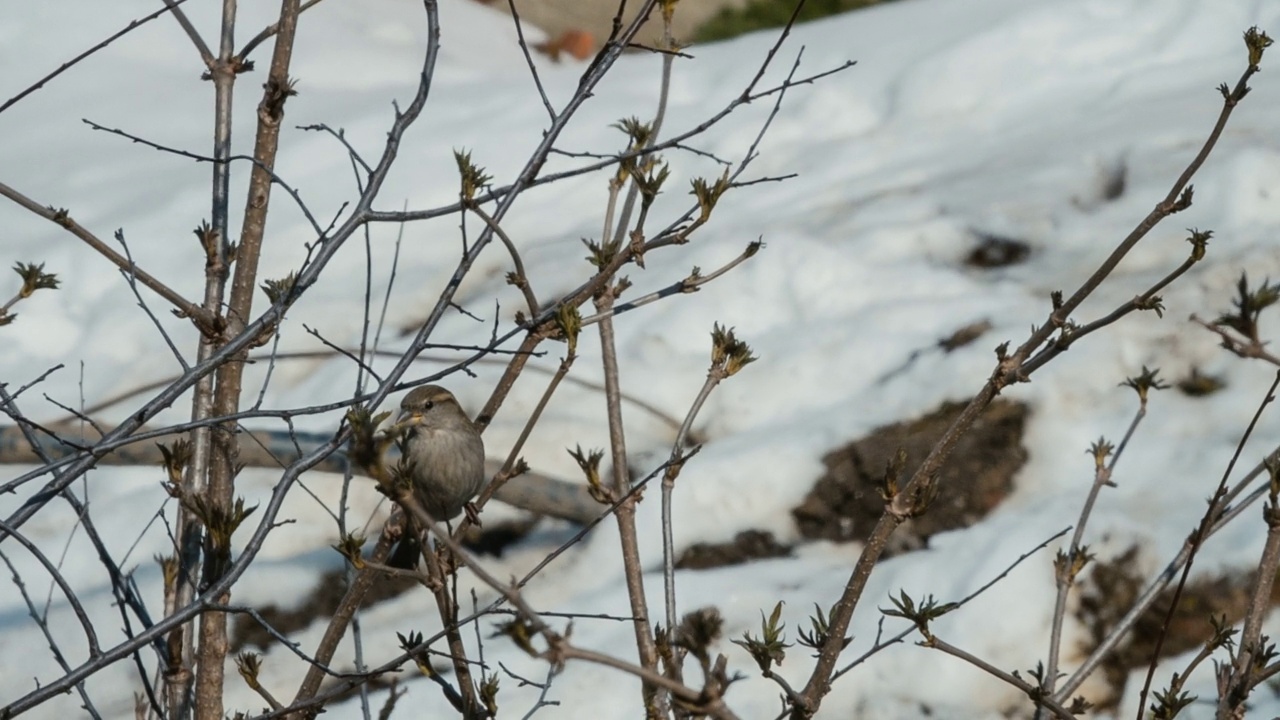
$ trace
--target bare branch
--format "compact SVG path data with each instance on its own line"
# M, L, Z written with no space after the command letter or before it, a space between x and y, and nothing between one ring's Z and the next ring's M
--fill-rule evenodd
M118 39L186 2L188 0L165 0L171 4L163 8L132 21L123 28L102 41L87 49L0 105L0 114L32 93L42 88L49 82L72 67L108 46Z
M171 303L182 316L193 318L199 324L210 324L211 319L203 309L193 304L168 286L140 268L133 267L131 263L71 217L69 211L42 206L4 183L0 182L0 194L33 213L62 227L72 234L79 238L122 270L133 274L137 280Z

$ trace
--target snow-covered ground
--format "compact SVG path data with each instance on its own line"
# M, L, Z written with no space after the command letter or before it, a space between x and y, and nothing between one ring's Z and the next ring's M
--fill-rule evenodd
M677 550L757 527L796 542L791 513L822 471L821 455L872 429L972 395L990 372L997 343L1020 340L1047 315L1051 290L1073 290L1163 195L1203 142L1222 105L1214 86L1234 82L1245 66L1244 28L1280 29L1280 5L1254 0L1120 0L1073 2L907 0L797 28L770 76L777 81L803 45L802 75L857 60L856 68L791 91L747 177L798 173L798 178L731 191L692 244L648 255L646 269L628 268L636 296L725 263L759 236L766 250L695 295L670 298L617 319L623 388L681 418L704 379L713 322L733 326L761 358L713 393L697 424L708 442L679 478L674 522ZM1207 260L1165 293L1165 316L1138 315L1080 343L1008 396L1031 404L1026 463L1013 495L979 526L935 538L930 549L881 563L855 616L850 658L869 647L889 592L959 599L1075 518L1091 479L1090 441L1122 436L1137 402L1118 382L1150 365L1175 380L1195 369L1226 375L1226 390L1205 398L1160 392L1094 515L1085 540L1103 560L1137 543L1148 575L1172 557L1197 519L1275 370L1233 358L1187 316L1227 310L1238 275L1280 276L1275 239L1280 228L1280 88L1267 59L1196 182L1195 206L1157 227L1075 317L1087 322L1144 290L1186 258L1186 227L1214 230ZM171 19L157 19L0 115L0 180L108 238L121 228L135 262L191 298L200 297L204 260L191 232L208 214L209 167L90 129L81 118L192 152L209 153L212 92L191 43ZM41 421L132 387L180 370L120 274L68 233L8 202L0 202L0 261L42 262L63 284L16 305L17 321L0 331L0 380L16 390L59 362L64 365L19 403ZM408 0L330 0L303 16L294 67L300 94L289 102L278 168L324 224L357 192L346 154L333 138L292 128L327 122L369 156L380 150L396 99L406 104L418 77L424 40L421 6ZM435 207L457 199L453 149L464 148L503 185L513 179L547 123L508 19L467 0L442 0L443 48L431 99L381 197L380 209ZM727 618L720 650L751 680L732 685L728 703L746 718L773 716L778 691L730 639L758 629L760 614L782 599L789 631L838 596L859 547L809 542L790 558L677 575L681 611L713 603ZM951 657L909 645L892 648L836 683L821 715L839 717L991 717L1028 705L1018 693ZM600 235L607 179L595 174L527 192L504 222L543 300L576 286L589 272L580 238ZM1027 670L1046 655L1054 591L1049 553L1042 553L936 628L945 639L1008 670ZM296 489L258 562L235 588L238 604L298 603L340 558L331 551L340 481L317 473ZM0 101L158 4L66 0L9 7L0 33ZM154 557L170 547L159 512L173 513L158 468L98 468L81 485L100 528L154 610L162 606ZM719 110L744 88L776 34L764 33L690 51L676 63L665 133L681 132ZM607 522L533 581L526 595L536 609L627 615L615 529ZM360 341L367 247L353 241L290 315L279 348L321 350L303 325L340 344ZM456 217L404 226L388 327L406 329L422 319L454 268L460 245ZM562 150L609 152L625 144L612 122L653 113L660 61L641 53L624 57L563 135ZM575 385L560 389L523 454L538 471L571 480L580 476L564 448L608 447L602 396ZM51 506L22 529L62 564L108 647L121 638L106 579L67 508ZM12 581L0 589L0 697L5 704L61 674ZM638 683L614 670L570 662L537 717L635 717ZM519 297L504 281L510 257L494 243L464 283L456 300L488 323L451 313L432 340L483 344L500 300L499 325L509 328ZM341 401L356 387L350 361L300 360L277 365L264 404L280 408ZM436 627L429 597L419 591L362 613L366 660L392 656L398 631ZM72 667L86 660L84 638L67 604L30 556L9 542L1 549L43 606ZM289 198L276 192L260 276L279 279L300 264L314 235ZM1207 573L1256 563L1265 529L1254 511L1207 545L1197 567ZM741 158L771 107L765 100L744 108L691 144L721 158ZM485 436L491 455L504 457L543 388L539 376L525 376ZM672 429L631 407L625 413L632 466L647 471L669 454ZM672 177L654 210L655 227L688 206L688 179L720 173L707 157L670 153ZM521 574L567 536L565 525L548 524L487 566L498 578ZM131 715L137 670L123 661L87 683L105 716ZM1026 240L1028 261L985 272L963 265L979 231ZM652 491L638 513L651 607L661 612L659 502ZM630 656L633 629L622 621L578 620L574 643ZM926 354L906 372L878 382L914 352L981 318L994 326L979 342L949 355ZM250 152L257 91L269 54L259 50L259 71L243 76L235 110L237 152ZM384 294L400 227L371 227L372 296ZM263 685L286 696L306 668L278 645L264 658ZM473 413L493 389L501 364L445 381ZM502 638L485 641L485 661L539 680L546 670ZM584 66L540 61L543 82L557 107L572 95ZM431 681L409 681L400 716L423 717L446 704ZM194 347L194 331L145 290L142 296L183 351ZM502 717L524 715L538 693L502 677ZM1274 447L1280 416L1264 416L1242 466ZM574 375L599 380L599 348L593 332L584 336ZM246 470L240 488L251 504L268 496L278 474ZM227 710L263 705L234 674L227 680ZM219 3L191 0L185 9L213 39ZM269 22L270 3L241 7L242 38ZM797 646L780 669L795 685L806 677L812 659ZM43 706L34 717L70 717L80 712L74 694ZM1109 170L1127 168L1125 193L1107 202L1100 191ZM369 485L355 486L355 517L369 517L380 499ZM298 417L300 429L331 431L337 415ZM322 623L294 636L306 652L316 646ZM358 701L329 707L329 717L358 717ZM142 404L139 397L104 413L117 421ZM1068 624L1067 672L1082 630ZM266 373L255 367L245 388L255 397ZM4 518L28 495L0 497ZM181 402L159 420L180 421L189 413ZM1213 696L1209 672L1191 689ZM236 217L247 171L236 176ZM0 283L5 299L18 285L13 275ZM553 157L551 171L578 162Z

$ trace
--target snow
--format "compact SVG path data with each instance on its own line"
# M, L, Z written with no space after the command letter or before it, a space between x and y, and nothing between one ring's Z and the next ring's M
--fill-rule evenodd
M1074 2L906 0L797 28L768 78L777 83L802 45L804 75L857 59L854 69L790 91L747 177L799 173L799 178L731 191L690 245L647 255L647 269L629 268L635 297L728 261L758 237L767 245L758 256L694 294L652 304L616 320L623 388L681 419L704 379L713 322L734 327L761 359L716 389L696 424L708 442L681 474L674 501L676 550L758 528L797 542L790 512L821 472L820 456L869 430L973 395L990 372L996 343L1020 340L1047 315L1050 291L1074 289L1164 194L1204 140L1220 108L1217 84L1234 84L1246 61L1239 34L1250 25L1280 31L1280 5L1250 1L1124 0ZM1269 56L1196 181L1196 205L1152 231L1075 318L1089 321L1144 290L1187 257L1186 227L1214 230L1207 259L1165 293L1165 317L1135 316L1078 344L1008 396L1032 406L1018 490L984 522L878 566L855 617L849 659L868 649L891 593L953 600L972 592L1048 536L1074 522L1093 473L1085 448L1101 435L1118 441L1137 406L1132 392L1116 384L1151 365L1173 380L1195 368L1227 376L1227 388L1205 399L1159 392L1087 527L1086 540L1103 560L1139 543L1143 572L1158 573L1193 528L1274 371L1230 356L1187 316L1212 317L1228 307L1238 275L1277 276L1280 89ZM203 260L190 231L208 215L209 167L90 130L80 118L193 152L208 153L212 94L190 43L170 18L158 18L0 115L0 181L70 214L107 241L119 227L136 262L189 297L200 296ZM120 274L63 230L7 202L0 204L5 262L44 262L63 284L20 303L0 345L0 378L13 392L59 362L65 366L21 398L22 410L45 422L77 407L180 370ZM278 169L325 225L356 192L350 164L336 140L293 127L326 122L370 158L415 85L424 43L420 5L402 0L327 1L303 17L294 67L301 93L289 103ZM378 208L425 208L456 201L455 149L465 149L503 185L515 176L547 122L508 19L467 0L442 1L443 46L429 108L407 138ZM680 610L715 604L727 619L720 651L751 680L734 684L727 699L743 718L775 715L778 691L732 643L782 599L789 633L837 597L859 548L808 542L790 558L677 575ZM991 718L1028 705L1017 693L956 659L908 644L892 648L837 681L822 717L920 717ZM1049 552L1040 553L935 629L952 644L1023 674L1046 654L1054 592ZM589 271L579 238L599 236L607 182L597 174L529 191L504 221L543 300L574 287ZM239 604L296 603L341 559L332 552L340 480L314 474L292 493L261 556L234 591ZM0 30L0 100L157 5L151 1L22 3ZM102 468L75 487L89 498L100 531L155 613L161 605L159 572L150 558L170 547L159 513L173 514L156 468ZM606 522L529 584L526 597L538 609L627 615L615 526ZM666 135L694 126L740 93L776 34L767 32L699 48L675 65ZM456 216L404 226L383 349L402 346L395 333L421 320L451 273L460 247ZM280 350L320 350L303 325L339 344L360 340L366 247L354 239L287 319ZM563 135L564 150L613 152L626 141L611 123L653 112L659 62L639 53L624 58ZM68 508L52 504L22 529L62 565L107 647L122 637L105 576ZM603 400L594 390L564 385L523 453L537 470L566 480L581 477L564 448L608 446ZM0 697L8 702L62 675L12 584L0 596ZM570 662L538 717L634 717L639 683L611 669ZM496 298L506 329L520 298L503 280L510 258L494 243L463 284L456 300L487 322L448 314L432 340L475 344L488 340ZM343 401L356 387L351 363L334 360L280 363L264 395L267 408ZM422 592L362 612L366 659L392 657L396 631L433 629L438 620ZM73 667L86 659L83 635L66 602L31 555L8 542L3 550L43 606ZM297 268L314 233L289 198L276 189L261 277L278 278ZM1253 567L1265 532L1254 509L1205 547L1195 573ZM772 106L769 98L743 108L691 144L721 158L740 159ZM624 412L633 465L645 472L668 457L673 430L630 406ZM491 456L504 455L543 388L542 376L526 375L485 435ZM986 272L962 265L977 232L1025 239L1032 249L1027 263ZM659 505L655 488L640 507L641 546L651 610L662 613ZM496 576L522 575L571 532L550 522L486 567ZM720 172L706 157L670 153L672 176L652 215L668 219L688 206L687 180ZM120 662L87 683L105 716L130 714L137 670ZM619 621L582 619L574 624L573 642L632 658L632 627ZM976 343L950 354L925 353L906 371L880 383L914 352L981 318L994 327ZM371 227L372 296L383 296L400 227ZM250 153L259 71L242 77L235 108L237 153ZM263 684L284 694L305 669L277 645L265 654ZM479 364L476 378L445 381L472 412L486 399L503 366ZM546 666L498 638L485 641L485 658L535 680ZM585 64L538 64L553 106L571 97ZM399 705L424 714L446 709L437 687L416 677ZM386 509L369 485L352 486L352 516L377 528ZM184 353L196 334L146 290L142 297ZM527 711L538 692L502 677L502 716ZM267 499L279 474L248 469L239 486L250 505ZM1240 464L1251 467L1280 429L1280 417L1265 414ZM584 333L574 376L600 380L595 331ZM229 675L227 709L257 709L263 701ZM217 3L189 2L188 11L208 38L217 26ZM1125 194L1106 203L1099 186L1119 163L1128 171ZM270 5L245 4L240 41L269 21ZM80 700L72 694L40 707L31 717L75 716ZM795 646L780 669L796 685L813 660ZM337 415L297 417L300 430L331 431ZM329 706L328 717L359 717L358 700ZM250 368L245 394L256 398L266 368ZM1078 659L1070 650L1084 631L1068 622L1066 670ZM294 634L304 650L316 647L321 625ZM137 397L106 413L115 422L142 403ZM1130 682L1120 716L1133 715L1137 682ZM189 413L181 400L159 420L177 423ZM234 228L247 172L233 184ZM6 518L27 496L0 497ZM1163 662L1156 686L1185 658ZM1256 713L1279 711L1260 692ZM1202 669L1200 693L1213 696L1209 673ZM548 172L578 163L553 157Z

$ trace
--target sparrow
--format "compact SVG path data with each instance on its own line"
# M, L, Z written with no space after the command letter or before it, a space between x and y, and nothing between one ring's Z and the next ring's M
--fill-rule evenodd
M485 484L485 451L481 435L449 390L436 385L426 385L413 390L404 397L394 428L404 433L401 449L412 470L413 494L431 518L438 522L446 522L458 516ZM420 554L421 530L410 516L405 537L393 552L389 564L396 567L414 567Z

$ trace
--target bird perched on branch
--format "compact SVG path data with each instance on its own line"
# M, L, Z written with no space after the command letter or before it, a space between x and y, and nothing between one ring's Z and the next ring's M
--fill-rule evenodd
M400 445L410 471L414 496L434 521L445 522L457 517L483 487L485 480L485 452L481 435L451 393L442 386L428 385L414 389L406 395L394 427L404 433ZM406 534L388 562L396 567L413 567L420 552L420 529L410 516Z

